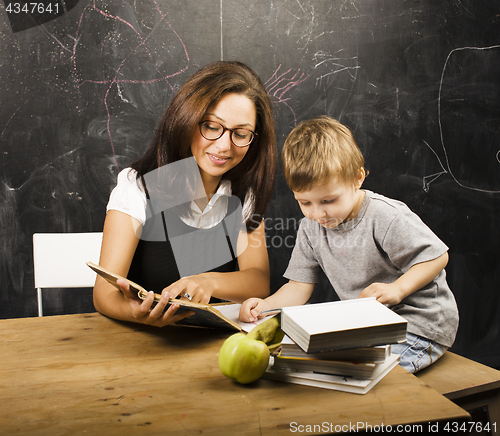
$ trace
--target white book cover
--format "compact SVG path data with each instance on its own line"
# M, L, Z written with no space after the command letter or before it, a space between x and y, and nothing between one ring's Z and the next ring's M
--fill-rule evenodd
M353 348L364 346L384 345L388 343L405 341L407 320L373 298L355 299L288 307L282 308L281 328L289 336L306 352L325 351L331 349ZM390 338L391 342L384 342L384 338ZM314 346L310 343L314 342Z
M292 320L306 332L311 335L331 331L343 331L377 325L400 323L406 323L405 319L382 304L372 297L368 298L364 298L306 305L286 307L282 309L282 313Z

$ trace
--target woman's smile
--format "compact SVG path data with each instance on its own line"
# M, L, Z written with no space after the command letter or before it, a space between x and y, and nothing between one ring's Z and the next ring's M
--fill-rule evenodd
M228 156L224 156L212 154L207 152L207 154L211 161L216 165L224 165L230 159Z

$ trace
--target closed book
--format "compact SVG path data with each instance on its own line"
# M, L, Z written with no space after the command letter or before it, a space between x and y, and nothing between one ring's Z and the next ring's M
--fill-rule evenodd
M356 299L288 307L283 308L281 314L281 329L307 353L311 353L374 346L402 342L406 340L407 320L373 298Z
M356 377L369 379L377 377L379 373L383 368L384 362L374 363L376 362L362 362L350 361L328 360L305 358L295 358L281 357L278 355L274 357L274 362L271 368L278 369L287 369L299 371L305 371L344 376Z
M306 353L294 342L289 337L285 335L278 353L280 357L290 357L314 359L348 361L365 362L373 362L377 363L384 362L387 357L391 354L391 345L382 345L370 347L365 347L349 349L328 351L315 353Z
M271 364L261 378L272 380L285 382L302 385L322 388L342 391L359 394L366 394L390 372L399 362L400 356L393 353L382 365L376 377L369 379L341 376L303 371L286 370L274 369Z

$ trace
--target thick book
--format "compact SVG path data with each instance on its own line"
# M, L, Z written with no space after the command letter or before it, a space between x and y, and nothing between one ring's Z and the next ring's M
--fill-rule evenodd
M354 393L359 394L366 394L390 372L399 362L400 356L392 353L391 356L386 360L377 376L371 379L367 379L326 374L311 372L274 369L271 364L262 377L265 379L286 382L290 383Z
M298 358L280 357L279 354L274 356L274 362L272 366L273 369L279 369L314 372L334 375L355 377L369 379L376 378L383 369L385 361L377 363L373 362L344 361L340 360L329 360L305 358Z
M287 358L319 359L324 360L354 361L359 362L372 362L379 363L384 362L387 357L391 354L391 345L382 345L370 347L365 347L349 349L328 351L315 353L306 353L293 341L286 335L285 336L282 341L281 347L278 351L280 357Z
M407 320L373 298L361 298L349 300L311 304L300 306L284 307L281 312L281 329L307 353L312 353L353 348L367 347L402 342L406 341Z
M181 313L187 311L191 311L195 313L177 322L176 325L181 325L199 327L226 329L237 331L242 331L240 324L228 318L217 309L217 305L195 303L188 301L176 299L170 299L167 304L167 308L172 304L177 304L180 306L176 313ZM118 289L117 280L120 279L125 280L129 285L131 289L135 291L140 299L145 299L149 292L141 286L117 274L111 272L92 262L87 262L88 266ZM162 295L155 293L154 298L155 299L153 304L157 304Z

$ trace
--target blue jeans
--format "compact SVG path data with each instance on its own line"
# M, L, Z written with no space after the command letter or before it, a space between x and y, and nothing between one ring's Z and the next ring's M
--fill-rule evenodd
M398 354L401 356L399 364L409 372L414 373L428 366L440 358L448 348L440 344L417 335L407 332L406 338L406 342L398 344L391 344L391 352L394 354Z

